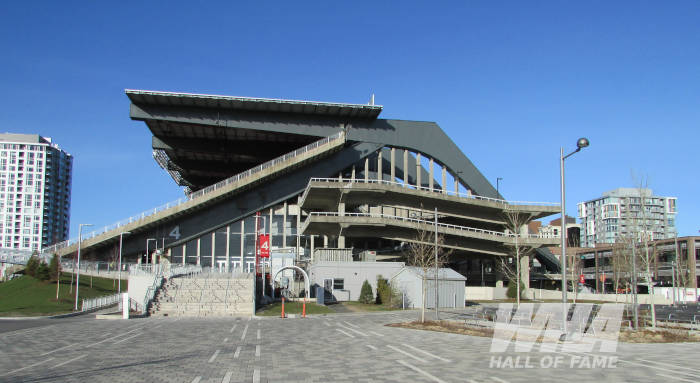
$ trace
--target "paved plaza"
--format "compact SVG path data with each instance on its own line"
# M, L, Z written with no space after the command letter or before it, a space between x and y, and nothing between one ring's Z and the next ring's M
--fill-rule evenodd
M7 320L0 324L0 366L0 382L326 382L563 382L700 382L699 344L618 345L615 368L590 368L578 364L586 354L555 353L565 361L556 368L540 368L540 359L552 355L540 353L516 353L511 350L504 354L490 353L491 339L453 334L388 327L383 325L417 318L417 311L384 313L338 314L302 319L257 318L199 319L149 318L127 320L97 320L86 316L38 322L33 327L11 326ZM493 356L521 356L515 366L491 366ZM577 362L576 368L570 368L569 361L573 356Z

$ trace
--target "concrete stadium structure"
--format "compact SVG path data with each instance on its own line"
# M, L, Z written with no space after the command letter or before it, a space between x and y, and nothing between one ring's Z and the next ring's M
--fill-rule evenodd
M378 119L382 106L222 96L133 90L126 90L131 104L130 116L134 120L143 122L153 135L152 146L155 160L185 191L185 197L83 236L82 253L95 258L103 258L118 248L120 232L130 231L132 235L124 236L123 253L127 259L143 259L147 247L169 257L172 263L250 272L254 263L256 213L260 212L265 232L271 234L272 248L293 249L299 262L312 262L318 248L351 248L354 255L366 250L376 251L379 257L400 258L420 230L435 230L435 208L437 212L437 229L445 239L445 246L454 249L451 266L466 275L470 260L506 256L517 235L508 230L504 212L515 211L533 220L559 212L557 204L506 201L435 122ZM516 239L532 247L555 244L556 240L527 235L522 230ZM45 249L63 256L76 252L78 242L70 240ZM556 258L540 260L557 271Z

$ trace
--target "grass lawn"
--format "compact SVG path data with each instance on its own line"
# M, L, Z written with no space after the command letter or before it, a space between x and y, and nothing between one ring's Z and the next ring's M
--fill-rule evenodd
M0 316L38 316L58 314L71 312L74 306L75 288L71 294L70 289L71 274L63 273L61 277L59 300L56 302L56 284L52 282L44 282L27 275L0 284ZM80 300L108 295L116 293L116 287L113 287L113 280L99 277L92 277L92 287L90 287L90 276L81 275L80 282ZM121 286L123 291L127 291L127 280L122 280Z
M401 310L401 308L393 308L385 305L375 304L366 304L355 301L346 301L344 302L339 302L338 305L341 305L347 308L351 311L362 312L385 311Z
M256 315L265 316L281 316L281 302L277 302L260 308L256 313ZM316 303L306 302L306 314L326 314L335 313L331 309L325 306L317 305ZM302 314L302 302L285 302L285 314Z

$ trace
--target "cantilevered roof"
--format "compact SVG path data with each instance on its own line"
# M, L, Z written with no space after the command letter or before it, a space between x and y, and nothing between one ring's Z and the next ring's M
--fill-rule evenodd
M217 108L264 112L274 112L333 116L376 119L381 112L383 107L378 105L353 104L307 101L229 96L155 91L126 89L125 92L133 104L144 104L174 106L186 106L208 108Z

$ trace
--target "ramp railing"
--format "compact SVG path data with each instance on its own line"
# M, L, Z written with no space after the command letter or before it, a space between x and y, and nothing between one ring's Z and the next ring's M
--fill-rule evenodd
M165 210L179 206L187 202L201 198L229 185L259 173L269 168L304 154L319 147L326 145L337 140L345 140L344 130L337 133L314 142L296 150L271 160L241 173L235 175L205 188L189 194L186 196L140 213L107 226L82 235L82 240L86 240L97 236L131 223L139 221ZM58 250L75 244L79 239L73 238L42 249L42 253L52 253Z

